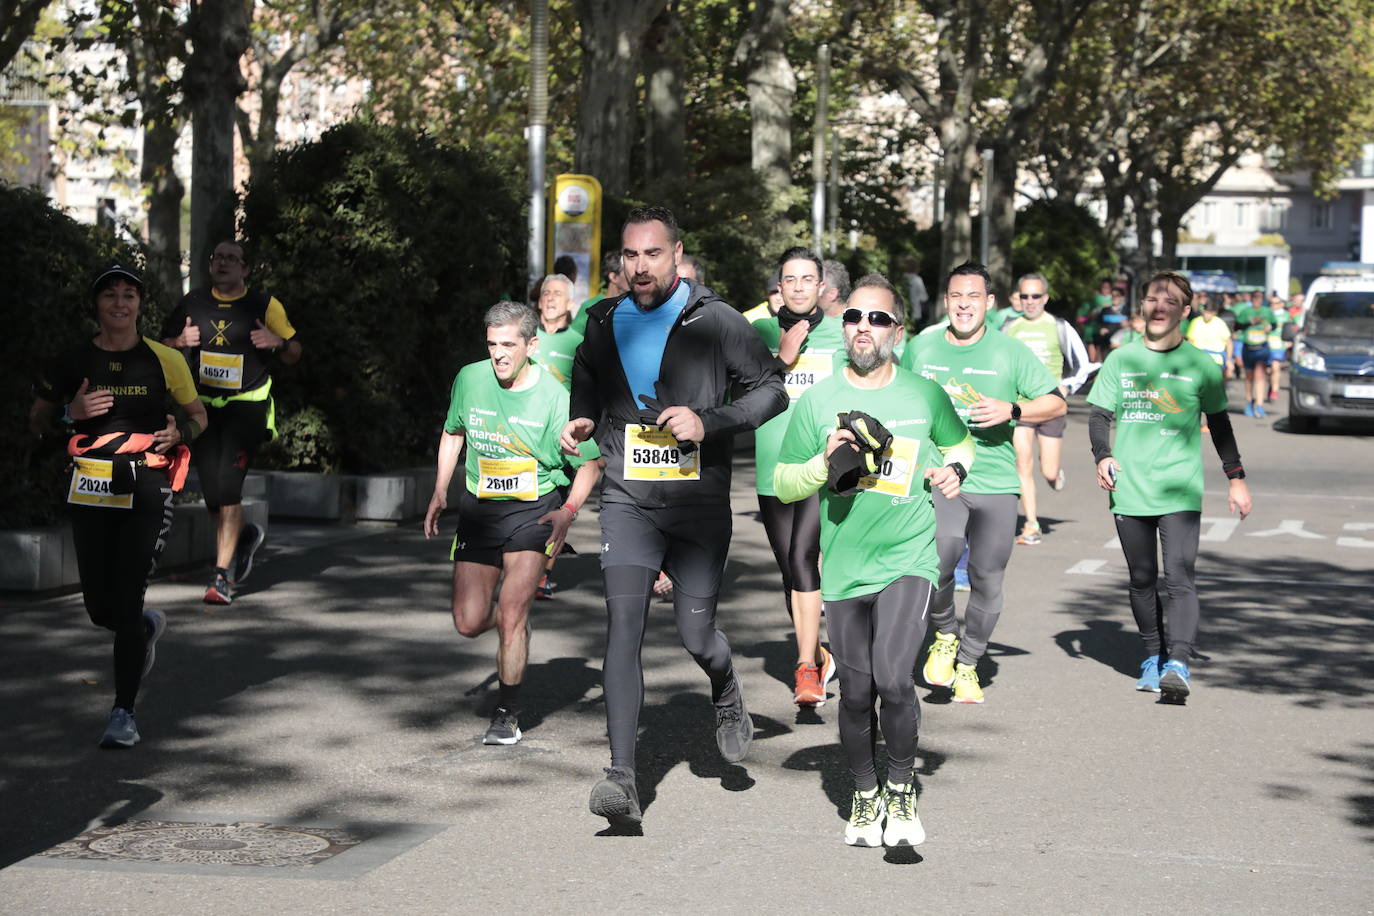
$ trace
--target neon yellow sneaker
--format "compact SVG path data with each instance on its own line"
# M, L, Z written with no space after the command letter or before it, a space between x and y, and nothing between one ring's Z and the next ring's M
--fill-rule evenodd
M888 782L884 794L885 802L886 824L883 834L883 844L888 847L897 846L917 846L924 842L926 834L917 812L915 786L909 783L899 785Z
M980 704L984 702L984 695L979 682L975 667L974 665L958 664L955 669L953 683L953 702L958 703L971 703Z
M879 788L876 787L866 792L855 790L852 799L851 814L844 833L845 843L852 846L879 847L883 846L883 819L885 811L884 800Z
M928 657L922 670L924 680L931 686L949 687L954 681L955 675L954 667L958 649L959 641L957 634L937 633L928 653Z

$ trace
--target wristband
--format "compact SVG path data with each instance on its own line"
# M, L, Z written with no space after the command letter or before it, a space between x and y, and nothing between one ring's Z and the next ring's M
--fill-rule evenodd
M561 508L568 511L573 519L575 519L579 508L574 503L569 502L564 504Z
M61 421L64 425L71 426L76 422L75 418L71 416L71 403L64 404L63 414L61 418Z
M967 471L964 467L961 462L956 461L946 465L946 466L955 472L961 483L967 478Z
M202 431L198 422L192 419L188 419L177 426L182 443L189 443L195 439Z
M1242 465L1237 464L1237 465L1224 471L1227 478L1231 480L1244 479L1247 477Z

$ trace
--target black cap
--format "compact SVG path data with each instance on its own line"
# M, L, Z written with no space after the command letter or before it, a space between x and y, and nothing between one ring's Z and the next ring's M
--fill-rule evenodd
M93 297L108 285L110 280L117 278L123 279L137 287L141 295L145 292L145 287L140 275L135 271L121 265L115 264L102 271L94 280L91 285L91 293Z

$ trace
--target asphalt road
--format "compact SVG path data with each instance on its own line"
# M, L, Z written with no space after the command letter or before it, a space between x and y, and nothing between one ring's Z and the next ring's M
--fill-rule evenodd
M1083 402L1070 411L1064 493L1039 492L1048 534L1040 546L1015 548L1007 579L1007 606L982 669L987 703L958 707L926 689L918 778L928 841L916 851L852 850L840 840L850 787L837 743L834 700L803 715L790 703L790 631L744 467L736 478L735 534L719 618L731 640L758 734L748 761L726 765L715 752L706 681L677 643L668 606L657 603L644 650L648 689L640 748L643 836L608 836L586 809L587 792L607 762L599 668L604 633L594 512L583 512L570 540L583 554L561 562L557 600L537 604L521 746L489 749L479 743L494 697L494 635L463 641L449 621L446 545L423 540L417 523L401 528L276 527L250 584L230 608L200 605L203 571L160 579L150 588L149 603L171 619L138 711L145 742L128 753L95 748L111 693L108 638L86 624L79 597L2 600L4 775L0 788L0 913L529 912L766 912L833 911L1364 913L1374 911L1374 646L1374 428L1291 436L1281 420L1234 418L1255 498L1255 514L1238 525L1226 512L1223 481L1211 452L1199 576L1205 619L1189 704L1170 707L1132 689L1141 652L1126 603L1125 570L1103 494L1092 485ZM354 828L362 843L316 868L115 862L37 856L52 846L127 819Z

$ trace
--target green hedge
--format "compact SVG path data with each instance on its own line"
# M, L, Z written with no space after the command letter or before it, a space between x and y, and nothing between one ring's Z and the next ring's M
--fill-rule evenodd
M280 298L305 350L301 363L276 372L279 439L264 451L262 465L281 468L366 473L431 462L456 369L485 355L481 316L492 303L523 290L527 226L521 167L398 129L360 120L334 127L315 142L278 152L269 174L247 190L242 228L253 267L248 281Z
M89 284L100 271L114 262L141 268L145 260L139 250L108 231L77 222L51 205L44 195L32 189L0 184L0 246L12 268L6 277L9 320L0 341L0 435L11 446L0 451L0 529L51 524L61 517L66 483L66 459L56 427L41 444L30 435L26 425L35 381L45 363L95 333L96 327L90 307ZM168 299L148 276L149 287L141 318L143 334L156 336Z

